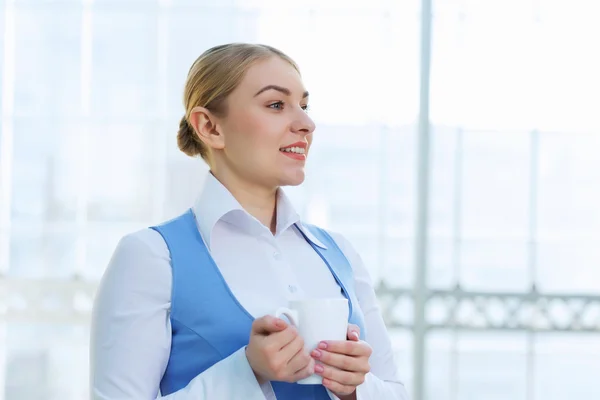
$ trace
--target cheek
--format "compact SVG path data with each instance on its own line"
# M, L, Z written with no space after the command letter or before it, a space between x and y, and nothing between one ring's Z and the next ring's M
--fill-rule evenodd
M249 143L256 151L266 155L265 153L276 154L273 152L277 151L282 144L285 136L285 130L281 123L275 118L265 113L265 114L254 115L252 118L248 119L248 123L244 130L250 143Z
M281 132L286 132L278 128L277 123L273 119L259 113L249 114L236 119L236 125L229 127L231 140L227 144L230 150L236 153L237 157L247 160L252 159L253 161L261 164L270 162L276 156L283 139Z
M260 141L261 124L252 113L238 113L230 116L230 123L226 128L226 139L229 138L229 143L226 143L230 149L241 150L247 149L250 147L254 148Z

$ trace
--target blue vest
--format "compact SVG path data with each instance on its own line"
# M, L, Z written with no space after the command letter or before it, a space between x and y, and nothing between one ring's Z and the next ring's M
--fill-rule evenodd
M182 215L157 227L151 227L161 234L167 245L170 253L172 270L172 292L170 317L172 328L172 341L169 362L160 384L161 394L165 396L186 387L192 379L210 367L248 344L251 328L254 318L236 299L229 288L201 238L192 209ZM306 225L312 234L328 247L323 249L314 245L305 237L325 262L341 288L344 295L349 301L349 322L360 327L362 340L365 333L364 318L354 291L354 280L351 265L329 234L323 230L316 227ZM302 385L273 381L271 384L278 399L293 400L330 400L323 385Z

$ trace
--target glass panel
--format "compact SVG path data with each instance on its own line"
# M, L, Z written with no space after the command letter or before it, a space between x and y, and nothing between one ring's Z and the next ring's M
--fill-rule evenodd
M530 214L530 199L532 188L530 182L532 136L524 132L475 132L439 127L435 127L432 144L431 200L430 204L429 283L435 287L447 287L460 281L465 286L478 290L521 290L529 285L529 255L527 242L531 223Z
M157 162L160 162L159 158L154 156L156 152L157 134L155 128L141 122L133 124L99 124L95 125L90 135L89 150L89 179L93 184L89 185L88 216L89 221L148 221L152 218L153 206L153 198L156 187L154 183Z
M506 399L525 400L527 391L527 371L526 334L488 332L484 333L476 333L445 331L437 331L430 334L427 340L426 371L426 398L433 400L470 400L479 399L502 400Z
M75 219L79 186L78 169L74 167L79 162L82 140L81 132L85 129L85 125L78 122L71 122L64 120L46 121L42 119L21 118L15 120L13 142L13 186L12 215L15 222L32 221L71 221Z
M461 247L455 240L442 238L430 238L428 245L428 285L432 288L440 289L445 288L446 289L459 283L457 275L461 271L457 267L458 253Z
M159 85L157 43L158 38L156 8L148 6L148 9L111 8L94 10L92 31L93 39L92 51L93 57L92 80L92 111L94 115L127 118L143 116L148 117L156 117L160 100L156 94Z
M46 8L16 7L15 36L15 97L14 110L17 115L44 116L45 122L59 115L78 115L81 109L80 71L81 63L81 10L75 6L59 6L59 11Z
M527 383L528 379L527 368L526 335L519 333L495 334L490 332L485 334L469 333L459 333L457 345L458 351L458 400L484 399L489 400L525 400L527 393Z
M437 287L453 284L454 268L459 267L462 281L473 288L516 290L526 288L533 277L545 291L598 291L600 280L596 269L600 256L595 244L600 233L600 222L596 209L600 199L597 151L600 145L600 125L594 111L600 104L600 77L591 71L598 70L600 59L588 46L589 38L599 36L600 28L591 17L596 9L595 1L584 0L575 2L496 0L484 2L441 0L435 2L432 45L431 114L435 125L432 145L431 230L429 282ZM539 154L533 183L530 176L531 150L529 140L533 130L539 131ZM532 253L527 242L530 228L535 228L536 253ZM529 208L532 194L537 200L534 211ZM455 135L465 130L462 146ZM531 277L528 265L530 261L536 269ZM457 238L453 233L457 225L462 234ZM572 76L574 79L557 79L556 76ZM510 30L504 29L510 20Z
M440 0L435 2L436 11L434 21L432 46L431 113L434 123L469 128L565 130L594 130L600 126L594 111L599 103L600 77L594 71L600 70L600 57L586 45L592 37L600 37L600 28L591 16L595 14L597 4L592 0L581 0L576 3L559 1L543 1L489 0L485 2ZM570 79L556 79L562 76Z
M600 290L600 271L597 267L600 262L600 249L597 244L600 237L600 214L597 209L600 202L600 161L597 155L600 148L600 135L579 135L569 134L545 134L540 139L538 218L539 252L538 261L539 265L538 278L541 287L548 291L573 291L596 292Z
M0 25L2 27L3 31L0 37L0 84L4 86L5 85L3 82L5 72L5 58L6 34L7 18L5 13L5 9L4 0L0 0L0 21L3 21ZM2 110L4 101L5 101L2 90L0 90L0 110ZM0 123L0 139L2 135L2 124ZM2 122L2 115L0 115L0 122ZM1 139L0 141L0 147L1 145Z
M456 395L458 371L457 368L456 333L445 331L437 331L429 334L426 341L426 347L427 351L425 361L427 366L425 380L425 395L427 400L454 400Z
M413 365L413 339L412 334L410 331L398 329L390 329L389 332L390 338L392 345L392 350L394 354L394 359L398 368L400 379L406 387L412 399L412 384L413 375L412 377Z
M83 399L88 397L88 353L89 331L86 327L80 326L48 324L25 324L9 323L7 329L7 339L8 351L6 361L6 381L5 396L6 400L24 400L45 399L50 400Z
M47 9L51 8L58 9L55 7L60 7L66 5L71 8L80 6L84 0L59 0L61 1L53 0L14 0L10 1L4 0L0 0L0 5L3 3L14 2L18 8L36 8L41 9L45 8ZM99 1L95 0L93 1Z
M462 207L462 186L464 177L462 170L463 132L457 129L438 127L433 127L432 134L430 158L431 162L429 215L428 272L428 284L433 287L447 287L457 283L459 270L461 213Z
M78 236L74 225L68 225L60 227L40 223L29 223L24 226L17 225L13 231L10 244L10 263L9 274L16 277L37 278L43 277L56 278L67 278L73 274L76 263L76 241Z
M113 6L113 8L118 8L120 9L132 7L156 6L161 0L92 0L100 6L110 5L108 6ZM120 7L115 7L117 5Z
M572 334L568 335L555 335L541 335L537 337L536 344L535 375L535 400L560 400L568 398L577 399L595 399L600 398L600 387L597 382L600 368L600 340L594 336Z
M510 133L464 132L462 168L463 178L461 200L461 232L463 243L461 254L461 278L466 286L481 289L522 289L528 285L527 274L528 259L527 240L529 227L530 165L530 136L525 133Z
M513 133L464 132L464 150L462 164L463 176L462 233L467 237L487 236L524 238L528 232L528 216L530 149L530 136L526 133Z

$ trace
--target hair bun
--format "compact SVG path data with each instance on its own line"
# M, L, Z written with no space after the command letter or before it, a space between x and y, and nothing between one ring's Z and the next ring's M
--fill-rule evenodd
M186 116L184 115L181 120L179 126L179 130L177 136L177 143L180 150L190 157L193 157L204 154L204 146L202 142L198 139L193 129L188 122Z

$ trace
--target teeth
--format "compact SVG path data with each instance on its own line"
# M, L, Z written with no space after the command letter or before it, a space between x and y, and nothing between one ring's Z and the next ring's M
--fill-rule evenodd
M305 154L306 150L304 148L298 147L288 147L290 148L285 148L281 149L281 151L286 152L288 152L300 154Z

